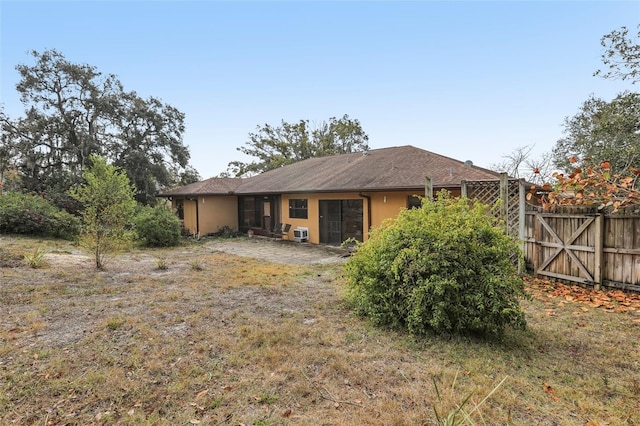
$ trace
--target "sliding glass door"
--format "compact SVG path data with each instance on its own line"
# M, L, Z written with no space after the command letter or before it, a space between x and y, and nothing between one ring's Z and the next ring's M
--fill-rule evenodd
M351 199L347 200L319 200L319 221L320 243L324 244L339 245L346 239L353 238L362 241L363 235L363 201L360 199Z

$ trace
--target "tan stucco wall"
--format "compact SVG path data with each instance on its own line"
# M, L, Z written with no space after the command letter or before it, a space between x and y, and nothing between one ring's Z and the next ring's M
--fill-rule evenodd
M236 196L200 196L197 200L198 205L197 210L199 217L199 221L196 220L196 201L191 201L186 199L182 200L184 208L184 227L189 233L194 234L199 231L200 235L204 235L217 232L224 226L229 226L234 230L238 230L238 208ZM174 199L172 202L172 206L175 210L178 200Z
M199 221L200 234L204 235L217 232L224 226L228 226L234 230L238 230L238 202L236 196L204 196L198 197L200 222Z
M196 215L196 201L185 200L183 202L184 220L183 225L186 230L191 234L196 234L196 226L197 222Z
M363 240L368 240L368 230L381 224L385 219L396 217L400 210L407 207L408 197L414 195L424 196L424 191L417 193L413 191L394 191L392 192L366 192L362 194L371 198L371 223L368 223L369 214L367 198L360 196L359 193L285 194L281 195L281 223L286 224L291 224L291 229L286 237L293 240L293 229L297 227L309 227L309 242L318 244L320 235L319 224L319 200L335 200L358 199L363 200ZM238 230L238 205L237 196L221 196L204 196L198 197L199 229L201 235L216 232L225 225ZM289 218L289 199L308 199L308 219ZM195 233L197 228L195 201L191 201L184 199L184 226L190 233ZM459 196L459 191L455 192L452 196ZM173 200L173 207L176 208L176 200Z

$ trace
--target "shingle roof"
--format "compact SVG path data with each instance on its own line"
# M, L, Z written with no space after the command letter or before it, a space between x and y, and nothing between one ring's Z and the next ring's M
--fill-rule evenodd
M426 176L431 176L433 188L443 188L460 187L462 180L494 180L500 178L498 173L418 148L411 146L400 146L347 154L312 158L260 174L244 181L237 189L237 194L268 193L335 192L369 191L399 189L415 189L424 188Z
M233 194L244 180L240 178L214 178L216 177L204 180L163 192L160 196L197 195L220 195Z
M461 187L461 180L495 180L499 178L499 173L408 145L378 149L362 152L312 158L263 173L246 179L234 178L212 178L162 193L161 196L187 195L246 194L321 192L350 192L357 191L408 190L424 188L426 176L431 176L433 189Z

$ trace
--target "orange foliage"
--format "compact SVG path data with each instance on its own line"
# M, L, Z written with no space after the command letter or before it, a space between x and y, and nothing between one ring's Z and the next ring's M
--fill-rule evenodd
M624 209L630 206L640 204L640 192L637 188L636 182L640 174L640 169L631 167L624 173L612 174L610 161L603 161L600 165L587 167L587 169L576 168L567 176L563 173L556 172L552 176L557 180L554 187L548 184L543 185L542 189L549 192L539 200L545 209L553 205L581 205L585 206L594 205L600 208L611 208L613 212ZM537 188L533 187L526 198L531 199ZM576 163L578 159L574 156L569 159L570 163Z

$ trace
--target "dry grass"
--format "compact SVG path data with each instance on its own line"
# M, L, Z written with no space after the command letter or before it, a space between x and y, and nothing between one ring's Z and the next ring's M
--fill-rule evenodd
M1 237L0 255L9 263L40 246L47 247L47 267L38 270L13 262L0 267L0 423L21 425L96 424L143 425L147 424L346 425L360 424L383 425L435 424L434 409L444 416L471 394L465 407L469 412L507 376L506 380L473 415L476 424L607 425L640 424L640 325L637 311L611 312L562 302L543 294L523 304L530 325L526 332L509 332L501 342L488 343L461 338L428 338L417 340L397 332L372 328L343 304L342 286L337 265L299 268L217 253L204 243L168 250L139 250L115 259L104 272L94 271L92 260L63 242ZM168 269L157 268L157 258L167 259Z

